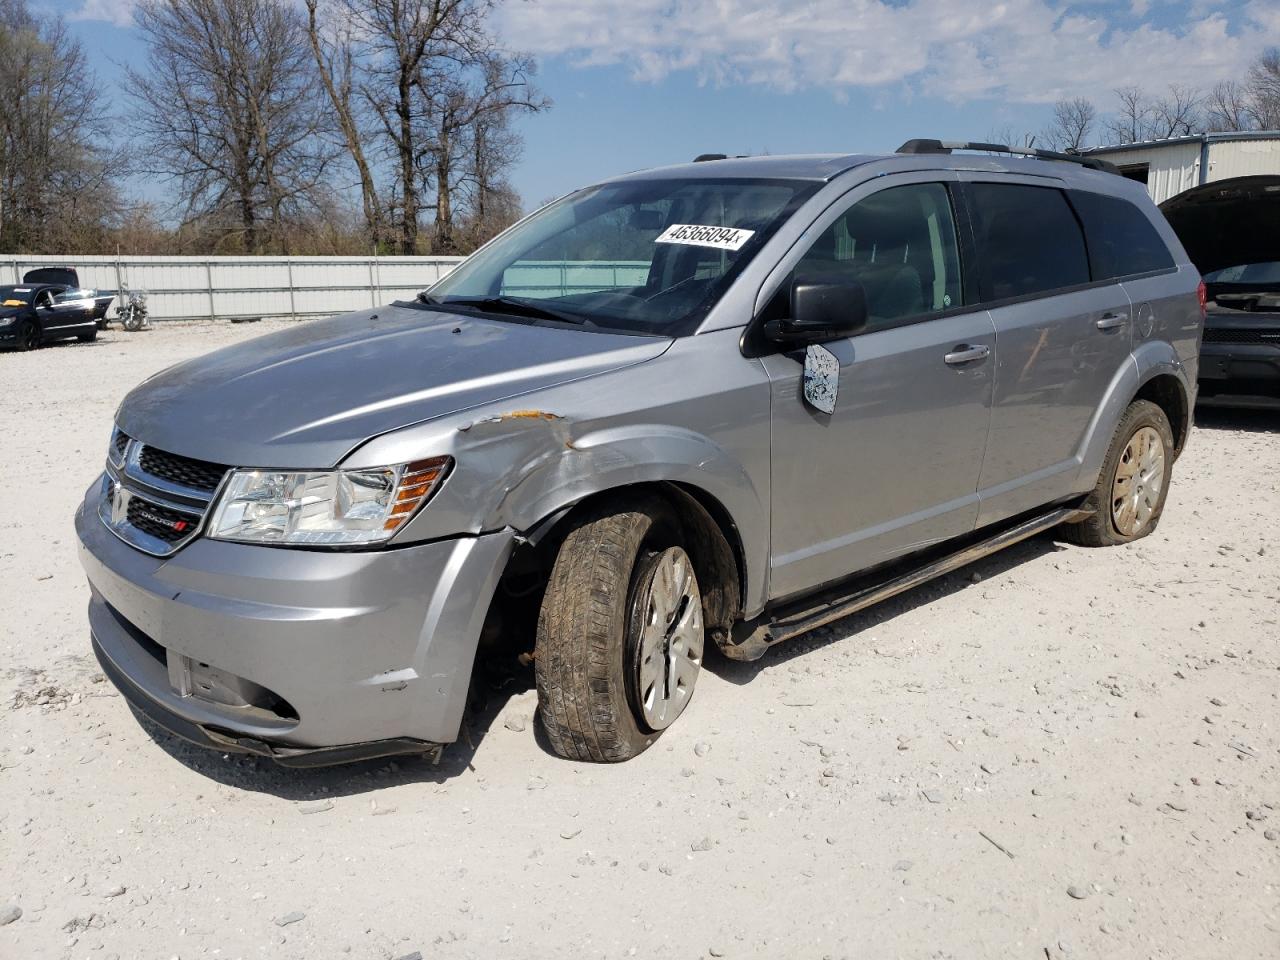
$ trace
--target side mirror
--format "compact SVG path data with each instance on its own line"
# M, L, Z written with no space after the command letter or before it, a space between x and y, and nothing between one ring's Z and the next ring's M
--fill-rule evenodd
M765 335L778 343L799 346L821 343L855 335L867 327L868 315L865 290L861 284L853 280L820 276L798 275L793 279L790 294L790 318L771 321L765 325Z

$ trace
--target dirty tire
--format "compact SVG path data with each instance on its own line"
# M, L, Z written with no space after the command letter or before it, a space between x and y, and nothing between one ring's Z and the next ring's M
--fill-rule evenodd
M628 633L632 628L632 600L649 558L656 552L677 544L679 528L667 504L657 497L636 497L584 515L574 526L562 544L548 582L538 619L535 664L540 719L551 748L563 758L598 762L621 762L641 753L660 735L644 727L628 689Z
M1063 539L1082 546L1095 547L1119 545L1145 537L1157 527L1168 493L1175 446L1171 427L1164 410L1150 401L1136 400L1128 407L1118 426L1105 459L1096 486L1082 506L1093 512L1083 521L1061 527ZM1163 465L1159 492L1152 502L1150 516L1136 532L1127 533L1118 528L1113 509L1113 496L1117 476L1131 441L1145 430L1154 430L1163 444Z
M96 326L93 330L77 335L76 339L80 342L89 342L96 341L98 332L98 328Z

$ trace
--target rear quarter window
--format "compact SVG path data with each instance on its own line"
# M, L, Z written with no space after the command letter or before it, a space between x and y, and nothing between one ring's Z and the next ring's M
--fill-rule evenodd
M1088 284L1091 278L1084 237L1076 217L1062 191L1055 188L1003 183L973 183L970 188L980 257L984 265L985 298L999 301Z
M1084 226L1091 269L1095 280L1113 279L1170 269L1175 265L1171 254L1155 227L1138 207L1124 199L1081 191L1072 191L1071 199Z

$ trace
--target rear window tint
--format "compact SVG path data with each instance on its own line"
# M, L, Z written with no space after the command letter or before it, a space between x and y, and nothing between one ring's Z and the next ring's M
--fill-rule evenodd
M1063 193L1059 189L1013 184L976 183L970 188L976 213L979 251L985 266L989 298L997 300L1048 292L1091 282L1084 238L1078 222Z
M1094 280L1112 279L1174 268L1173 258L1160 235L1144 213L1133 204L1123 199L1074 190L1071 199L1084 225Z

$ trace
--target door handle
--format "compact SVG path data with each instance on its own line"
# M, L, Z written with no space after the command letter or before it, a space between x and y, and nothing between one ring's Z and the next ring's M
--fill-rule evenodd
M972 345L962 344L944 356L944 362L951 366L960 365L987 358L990 353L990 348L985 345Z
M1126 314L1108 313L1096 321L1095 326L1100 330L1105 331L1117 328L1122 326L1127 322L1128 318Z

